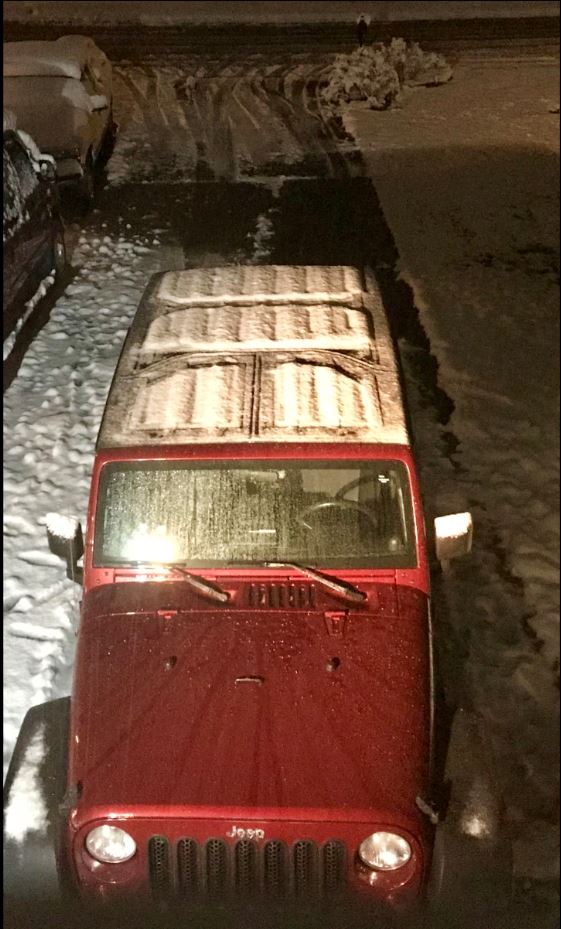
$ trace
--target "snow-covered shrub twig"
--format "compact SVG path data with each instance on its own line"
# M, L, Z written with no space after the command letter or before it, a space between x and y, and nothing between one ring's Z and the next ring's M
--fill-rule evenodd
M399 102L401 87L408 85L432 85L446 82L452 77L452 69L443 56L433 53L424 53L417 43L407 44L403 38L394 38L389 45L380 44L363 46L346 55L338 55L335 59L333 68L328 81L321 91L322 101L329 106L337 107L344 102L364 99L372 109L386 109Z

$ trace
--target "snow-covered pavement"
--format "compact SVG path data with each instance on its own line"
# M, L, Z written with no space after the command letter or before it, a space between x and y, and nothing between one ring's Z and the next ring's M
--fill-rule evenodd
M81 270L57 303L49 321L29 349L16 378L4 398L4 676L5 698L4 733L4 772L22 719L29 706L69 691L78 596L78 589L65 576L63 564L46 546L45 515L52 510L85 517L94 444L105 399L124 336L149 272L160 270L162 249L154 231L142 238L125 234L101 235L95 227L82 231L71 262Z
M515 842L516 873L541 879L558 876L559 542L559 352L558 319L559 251L559 62L549 61L515 65L466 62L455 69L454 81L429 92L406 91L402 109L378 114L355 105L346 115L345 125L359 143L399 251L401 277L412 287L420 318L439 364L438 381L455 405L449 421L443 428L458 443L450 470L423 440L430 432L420 429L424 490L435 510L472 508L475 522L475 555L446 578L451 661L464 660L463 692L485 716L493 738Z

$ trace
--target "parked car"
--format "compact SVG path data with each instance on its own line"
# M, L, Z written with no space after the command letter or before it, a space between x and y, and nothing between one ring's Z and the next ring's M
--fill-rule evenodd
M62 185L71 186L85 207L91 204L94 194L95 168L110 152L116 127L113 119L111 66L106 56L89 37L81 36L64 36L55 41L8 42L4 44L3 83L5 105L16 113L19 126L31 134L42 150L54 156L57 166L57 178Z
M4 341L20 323L26 302L33 298L44 281L51 276L58 277L65 268L66 256L63 226L59 214L54 159L40 152L34 142L26 133L17 130L15 118L10 114L4 114L3 148L3 252L4 262L3 285L3 335Z
M437 739L429 564L431 552L445 562L471 548L471 514L438 517L432 539L427 541L417 472L405 418L397 362L379 293L366 290L360 272L346 267L232 267L160 273L152 278L133 322L112 383L97 443L84 548L81 526L62 514L46 517L51 549L67 558L68 574L84 583L72 697L30 709L21 731L6 783L4 866L12 887L68 883L85 900L110 901L123 897L188 901L245 894L308 901L343 894L397 908L454 895L473 908L482 884L496 900L510 861L500 828L500 808L474 716L462 710L452 726L445 779L451 778L449 802L445 802ZM23 837L18 819L18 784L40 732L44 759L35 779L47 814Z

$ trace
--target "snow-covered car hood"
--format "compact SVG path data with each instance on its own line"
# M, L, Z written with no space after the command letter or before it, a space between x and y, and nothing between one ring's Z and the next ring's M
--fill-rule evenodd
M28 41L3 43L3 76L64 76L80 80L81 74L86 65L90 66L97 77L103 84L103 93L111 95L112 73L111 65L106 56L89 36L75 35L65 35L54 41Z

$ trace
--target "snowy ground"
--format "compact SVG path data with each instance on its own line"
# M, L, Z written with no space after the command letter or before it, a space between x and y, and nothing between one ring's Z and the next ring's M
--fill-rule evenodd
M465 671L457 689L485 713L497 752L514 836L517 874L522 878L554 878L557 872L558 738L558 439L557 428L558 152L558 63L547 60L523 64L465 61L457 66L453 82L442 87L407 92L402 109L378 114L355 105L346 112L345 125L359 142L397 245L403 279L409 282L439 365L439 382L455 406L449 422L440 426L420 403L414 411L425 492L435 514L468 506L474 513L477 534L474 557L445 577L451 678L461 656ZM150 272L183 263L171 226L153 228L148 201L133 229L122 214L104 228L100 212L70 230L76 275L28 351L20 371L5 396L5 582L4 591L5 705L4 770L26 708L69 691L78 590L64 578L61 562L47 552L45 514L54 510L84 517L95 436L122 340ZM249 89L235 69L206 84L207 110L199 132L169 88L181 75L174 63L155 69L118 65L115 114L122 128L108 173L116 204L130 181L146 185L147 196L156 173L176 184L182 171L195 172L202 138L212 176L237 184L241 178L277 190L310 148L328 178L340 168L326 143L311 142L308 128L318 112L302 94L302 79L326 64L302 64L287 95L288 108L268 110L260 88ZM243 255L192 251L201 264L266 260L274 246L275 214L259 215ZM232 92L215 125L224 135L208 135L214 105ZM306 121L288 110L298 111L298 100L309 109ZM414 351L404 342L405 364L414 365ZM277 169L277 177L260 175L263 163ZM269 117L272 134L262 137L259 128ZM442 456L443 436L452 452Z
M559 165L558 64L539 61L522 67L460 64L451 83L428 92L408 91L402 109L383 114L353 107L344 123L358 141L398 248L402 277L412 288L423 325L439 364L439 383L456 406L446 427L458 443L450 472L426 446L422 451L425 487L437 511L468 507L474 512L476 540L473 560L452 573L445 587L456 648L464 652L466 667L463 689L487 719L499 759L514 835L517 874L555 878L558 872L559 494L558 398Z

